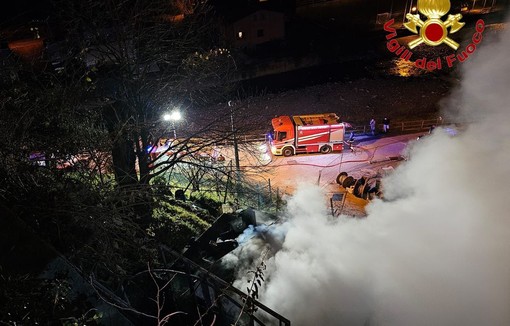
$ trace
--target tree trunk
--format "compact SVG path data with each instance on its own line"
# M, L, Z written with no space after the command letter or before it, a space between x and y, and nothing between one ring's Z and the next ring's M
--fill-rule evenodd
M150 169L148 164L149 160L149 156L147 150L149 144L148 137L149 133L145 130L141 130L140 137L141 147L138 151L138 157L140 177L140 183L144 185L148 185L150 180Z
M118 186L123 187L128 187L137 185L138 179L136 172L135 166L136 162L136 158L134 150L132 141L121 136L114 140L113 144L112 153L113 169L114 167L115 176Z
M121 196L129 201L127 207L131 207L135 220L140 226L144 228L148 226L151 220L152 214L152 201L151 192L148 186L148 174L147 157L146 152L138 141L138 136L134 136L128 131L134 129L130 127L130 117L127 108L122 107L122 104L117 103L105 109L105 121L112 140L112 158L114 171L117 185L121 190ZM136 169L136 160L138 156L140 176L143 176L143 183L138 177Z

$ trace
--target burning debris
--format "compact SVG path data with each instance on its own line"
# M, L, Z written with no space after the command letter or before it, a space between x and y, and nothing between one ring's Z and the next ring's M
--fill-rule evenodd
M168 288L164 290L166 296L171 299L180 293L179 300L175 303L176 309L184 311L196 311L198 315L191 313L171 319L179 325L191 325L199 319L203 324L234 325L290 325L290 321L269 307L258 302L257 289L253 288L249 290L235 288L232 284L238 271L236 265L224 264L231 252L239 250L246 244L263 234L269 232L267 224L276 217L251 208L247 208L233 213L224 213L201 235L190 243L183 253L179 253L166 246L161 246L161 253L165 262L169 262L165 269L153 271L156 277L160 277L164 271L183 271L173 275L168 284ZM270 237L265 241L270 242ZM261 275L260 270L257 275Z
M219 261L226 255L253 238L259 238L266 242L276 251L280 248L283 241L278 234L272 234L273 225L277 219L276 216L251 208L247 208L233 213L224 213L201 235L197 238L192 240L185 249L183 256L206 268L212 268L220 274L224 275L224 266L220 268L221 263Z
M356 180L353 176L349 176L347 172L341 172L336 179L337 184L345 188L348 193L352 194L357 197L367 200L371 200L375 198L382 198L382 191L380 178L376 177L367 177L363 176L357 179Z
M244 232L248 227L257 225L255 210L248 208L234 213L225 213L218 217L214 223L199 237L193 240L184 251L184 256L192 260L201 265L211 265L219 259L237 247L238 245L236 238Z

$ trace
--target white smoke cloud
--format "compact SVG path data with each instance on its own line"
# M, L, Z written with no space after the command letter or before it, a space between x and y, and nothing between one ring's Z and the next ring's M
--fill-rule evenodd
M266 281L259 300L289 319L295 325L510 325L510 189L510 106L510 29L502 33L498 43L478 49L475 55L466 62L461 88L455 93L455 105L460 105L467 120L477 120L455 138L438 129L431 137L419 141L411 151L411 159L397 169L396 173L384 180L386 201L375 201L368 208L366 219L328 218L324 198L319 188L309 185L299 188L288 204L288 220L284 225L286 235L281 248L275 255L266 257ZM260 252L260 245L267 245L259 239L246 247L244 261ZM235 283L240 286L247 281L241 278ZM245 269L239 274L245 277Z

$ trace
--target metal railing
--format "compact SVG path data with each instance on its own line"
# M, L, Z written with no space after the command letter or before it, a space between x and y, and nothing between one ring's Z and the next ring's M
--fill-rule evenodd
M248 143L259 142L263 142L267 141L267 135L265 134L260 134L256 133L258 134L238 134L236 135L238 144L239 143ZM232 138L228 138L230 139L225 139L222 143L225 145L233 145L234 142Z
M418 120L410 121L406 121L400 122L393 124L393 128L395 129L397 128L402 131L416 131L427 130L432 126L437 126L442 124L444 120L437 118L439 119Z
M188 258L176 252L163 244L160 248L164 261L171 257L174 265L182 262L186 267L187 272L191 277L191 273L195 273L198 280L198 284L192 283L196 286L214 289L214 296L218 297L214 299L217 302L220 295L232 305L237 307L238 313L245 316L250 326L265 326L266 322L260 319L258 313L253 313L259 308L267 320L268 325L291 326L291 321L284 317L260 302L252 298L242 291L236 288L229 283L220 278ZM190 293L196 293L196 289L191 289ZM217 303L210 302L210 307ZM240 323L243 325L246 323Z
M390 124L391 130L395 130L404 132L409 131L419 131L428 130L432 126L439 126L445 124L445 121L441 118L437 118L435 119L427 119L419 120L401 121L395 122ZM262 142L267 141L267 134L244 134L242 135L238 135L238 141L242 143L257 142ZM355 134L370 134L370 125L353 125L351 131ZM378 122L377 127L378 131L383 129L383 125ZM225 140L225 144L229 144L233 142L229 140Z
M395 131L407 132L408 131L421 131L430 129L431 126L439 126L445 123L444 119L438 118L436 119L428 119L418 120L402 121L390 123L390 130ZM370 126L368 125L357 126L353 125L352 131L355 134L369 134L371 131ZM382 130L384 125L380 123L376 125L376 130Z
M249 135L245 135L239 136L239 141L244 142L263 142L267 140L267 135L265 134L247 134Z

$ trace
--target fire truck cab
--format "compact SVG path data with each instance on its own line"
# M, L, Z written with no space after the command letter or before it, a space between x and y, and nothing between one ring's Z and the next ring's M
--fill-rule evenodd
M272 125L274 132L274 139L270 139L272 153L276 155L291 156L300 153L315 153L319 152L325 154L335 151L341 151L343 147L345 128L344 123L339 122L339 117L334 113L319 114L292 116L280 116L272 119Z

